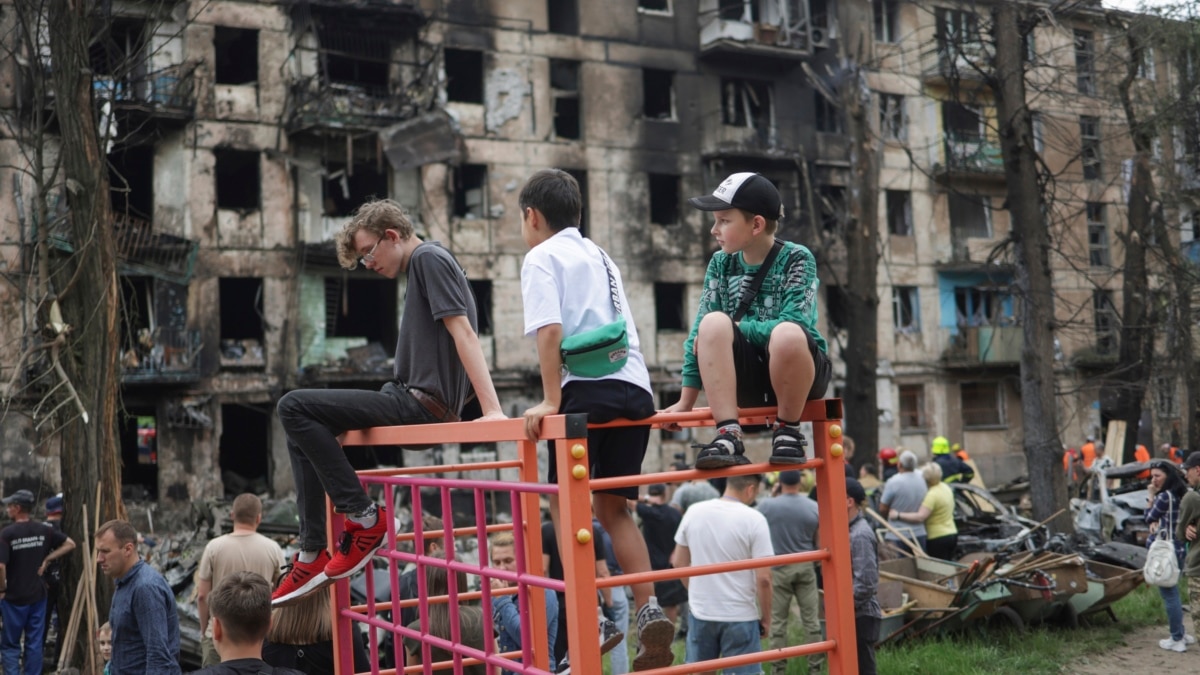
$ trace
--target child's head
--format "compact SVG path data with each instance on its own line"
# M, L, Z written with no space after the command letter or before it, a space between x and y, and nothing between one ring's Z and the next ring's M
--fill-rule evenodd
M769 180L758 173L734 173L726 178L711 194L692 198L688 200L693 207L702 211L717 212L718 220L722 217L737 220L742 220L751 225L757 224L756 217L761 218L762 232L766 234L774 234L777 228L778 222L784 215L781 198L777 189Z
M215 619L214 628L214 640L231 644L248 645L262 642L270 626L271 616L271 587L262 576L252 572L240 571L225 577L209 595L210 612Z
M101 656L105 662L110 661L112 654L112 631L110 623L106 622L97 630L97 641Z
M578 182L573 176L559 169L543 169L533 174L522 189L519 198L523 224L528 216L528 210L533 209L540 212L550 232L557 232L569 227L579 227L582 208L582 198Z

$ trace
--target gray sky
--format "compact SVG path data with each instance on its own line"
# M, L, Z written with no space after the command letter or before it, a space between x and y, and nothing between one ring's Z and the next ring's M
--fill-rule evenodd
M1107 7L1110 7L1134 11L1146 7L1163 6L1173 4L1178 4L1178 0L1103 0L1103 4Z

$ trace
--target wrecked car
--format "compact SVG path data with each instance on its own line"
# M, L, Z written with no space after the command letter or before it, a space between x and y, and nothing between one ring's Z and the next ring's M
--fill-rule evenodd
M988 552L1022 550L1032 550L1044 543L1045 531L1037 526L1037 522L1019 515L1010 507L1002 503L988 489L968 483L952 483L951 487L955 498L955 522L958 532L958 543L957 556L978 552Z
M1069 501L1076 531L1100 542L1114 541L1141 546L1145 544L1148 533L1148 527L1144 520L1149 494L1149 481L1137 476L1150 469L1152 462L1134 462L1100 471L1090 477L1089 498L1073 498Z

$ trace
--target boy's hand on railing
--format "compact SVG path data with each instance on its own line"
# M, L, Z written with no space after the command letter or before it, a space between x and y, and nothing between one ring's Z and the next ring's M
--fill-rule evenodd
M659 412L664 413L675 413L690 412L694 406L687 404L681 400ZM677 431L681 430L681 426L678 423L670 422L661 425L662 429L670 431Z
M545 401L544 401L524 412L526 436L532 441L537 441L540 433L540 427L542 419L547 416L556 414L558 411L558 406Z
M499 420L508 419L506 415L501 411L497 411L495 412L487 413L473 421L479 422L482 421L492 421Z

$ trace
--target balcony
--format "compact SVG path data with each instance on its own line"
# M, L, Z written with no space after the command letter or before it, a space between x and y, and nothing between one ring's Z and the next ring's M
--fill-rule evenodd
M155 277L180 284L187 284L192 276L199 247L198 242L174 235L154 231L153 223L131 216L113 213L111 217L120 271L124 274ZM75 251L71 236L69 217L63 216L51 227L49 240L52 246L68 253Z
M967 178L1004 181L1004 165L1002 151L999 145L988 138L976 135L958 134L947 132L943 138L941 154L934 163L933 172L941 181L956 178Z
M786 68L796 65L810 54L813 47L827 47L830 35L825 27L811 27L807 17L793 18L781 15L779 5L763 1L759 21L751 21L747 10L741 17L731 18L722 10L705 11L701 6L700 57L719 60L724 64L734 63L742 66L767 65Z
M950 336L950 341L943 355L943 364L949 368L975 368L983 366L1000 367L1011 367L1019 364L1023 345L1023 328L1017 324L1013 326L985 326L959 327L956 334Z
M144 327L138 334L136 345L124 351L121 356L121 380L123 384L190 384L199 381L201 374L201 336L199 330L175 330L160 328L153 330Z
M290 134L305 131L323 132L367 131L379 129L416 116L418 111L416 102L400 94L394 94L384 89L339 83L322 82L320 76L314 76L293 85L290 92L287 128Z
M99 102L111 101L116 111L127 114L132 130L150 120L155 120L160 124L179 126L193 119L195 104L193 77L197 64L193 62L171 66L147 73L133 73L121 78L108 77L97 75L93 81L94 98ZM122 128L121 133L129 132Z
M991 45L981 41L969 41L958 43L938 42L936 52L926 56L927 64L922 73L923 81L928 85L935 85L959 87L979 87L986 84L994 65L994 54Z

